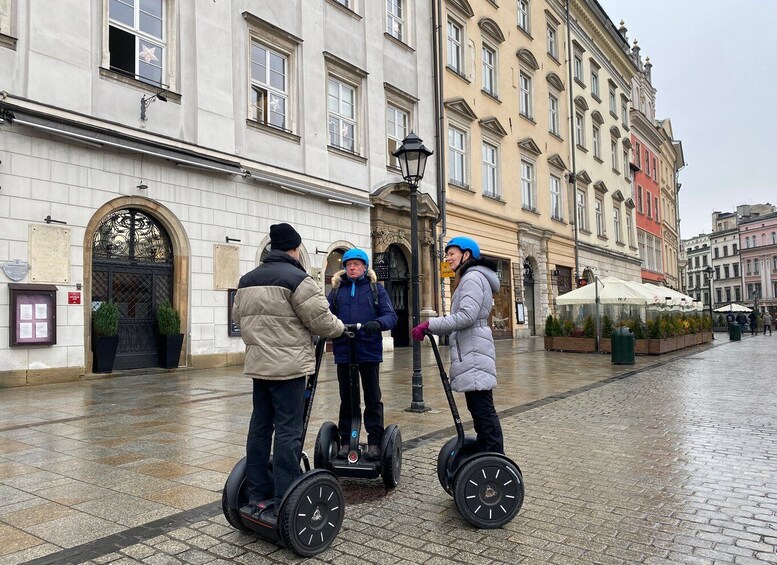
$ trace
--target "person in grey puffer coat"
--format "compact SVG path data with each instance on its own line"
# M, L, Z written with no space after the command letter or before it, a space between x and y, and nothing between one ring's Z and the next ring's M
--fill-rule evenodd
M450 334L450 352L451 364L449 372L452 390L465 393L467 406L472 416L480 451L504 453L502 429L493 403L493 390L497 385L494 341L488 319L493 306L493 294L499 290L500 285L494 261L481 257L478 243L471 238L459 236L451 239L445 249L446 260L460 279L452 297L451 310L448 316L434 318L412 329L413 340L423 341L426 329L434 334Z

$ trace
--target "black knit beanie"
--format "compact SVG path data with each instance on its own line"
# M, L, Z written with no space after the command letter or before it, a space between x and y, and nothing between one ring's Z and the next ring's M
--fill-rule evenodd
M302 240L298 232L288 223L282 223L278 224L270 225L270 235L271 249L286 251L294 249L300 246Z

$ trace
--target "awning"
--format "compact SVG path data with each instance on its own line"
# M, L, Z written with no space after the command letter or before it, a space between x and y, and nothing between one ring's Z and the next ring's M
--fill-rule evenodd
M293 193L316 196L325 199L334 204L348 205L352 205L364 207L373 207L369 199L369 194L363 197L356 195L342 192L327 188L300 180L289 178L272 172L249 168L246 168L251 178L260 182L265 182Z
M228 174L241 175L245 174L239 162L215 158L159 144L149 140L142 140L124 136L108 130L86 127L82 125L56 119L43 115L31 113L7 107L6 119L11 123L35 128L49 133L97 147L108 146L170 160L181 166L214 171Z

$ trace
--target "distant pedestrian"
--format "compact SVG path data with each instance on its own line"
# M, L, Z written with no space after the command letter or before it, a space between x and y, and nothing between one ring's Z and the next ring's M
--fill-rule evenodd
M751 335L756 335L757 323L757 313L754 311L749 314Z
M741 330L741 334L744 335L745 331L746 331L747 319L744 315L745 314L738 314L736 318L736 320L739 325Z
M767 328L769 332L770 337L772 333L772 319L769 311L765 309L764 315L763 313L764 335L766 335Z

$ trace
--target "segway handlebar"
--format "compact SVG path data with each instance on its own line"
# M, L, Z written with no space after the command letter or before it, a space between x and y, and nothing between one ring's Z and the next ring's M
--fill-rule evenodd
M357 323L353 324L344 324L345 328L343 335L349 338L355 337L355 332L361 329L362 325L361 323Z
M433 336L433 335L429 330L425 330L424 335L429 337L433 352L439 369L442 375L447 379L447 375L445 371L443 363L436 341Z

